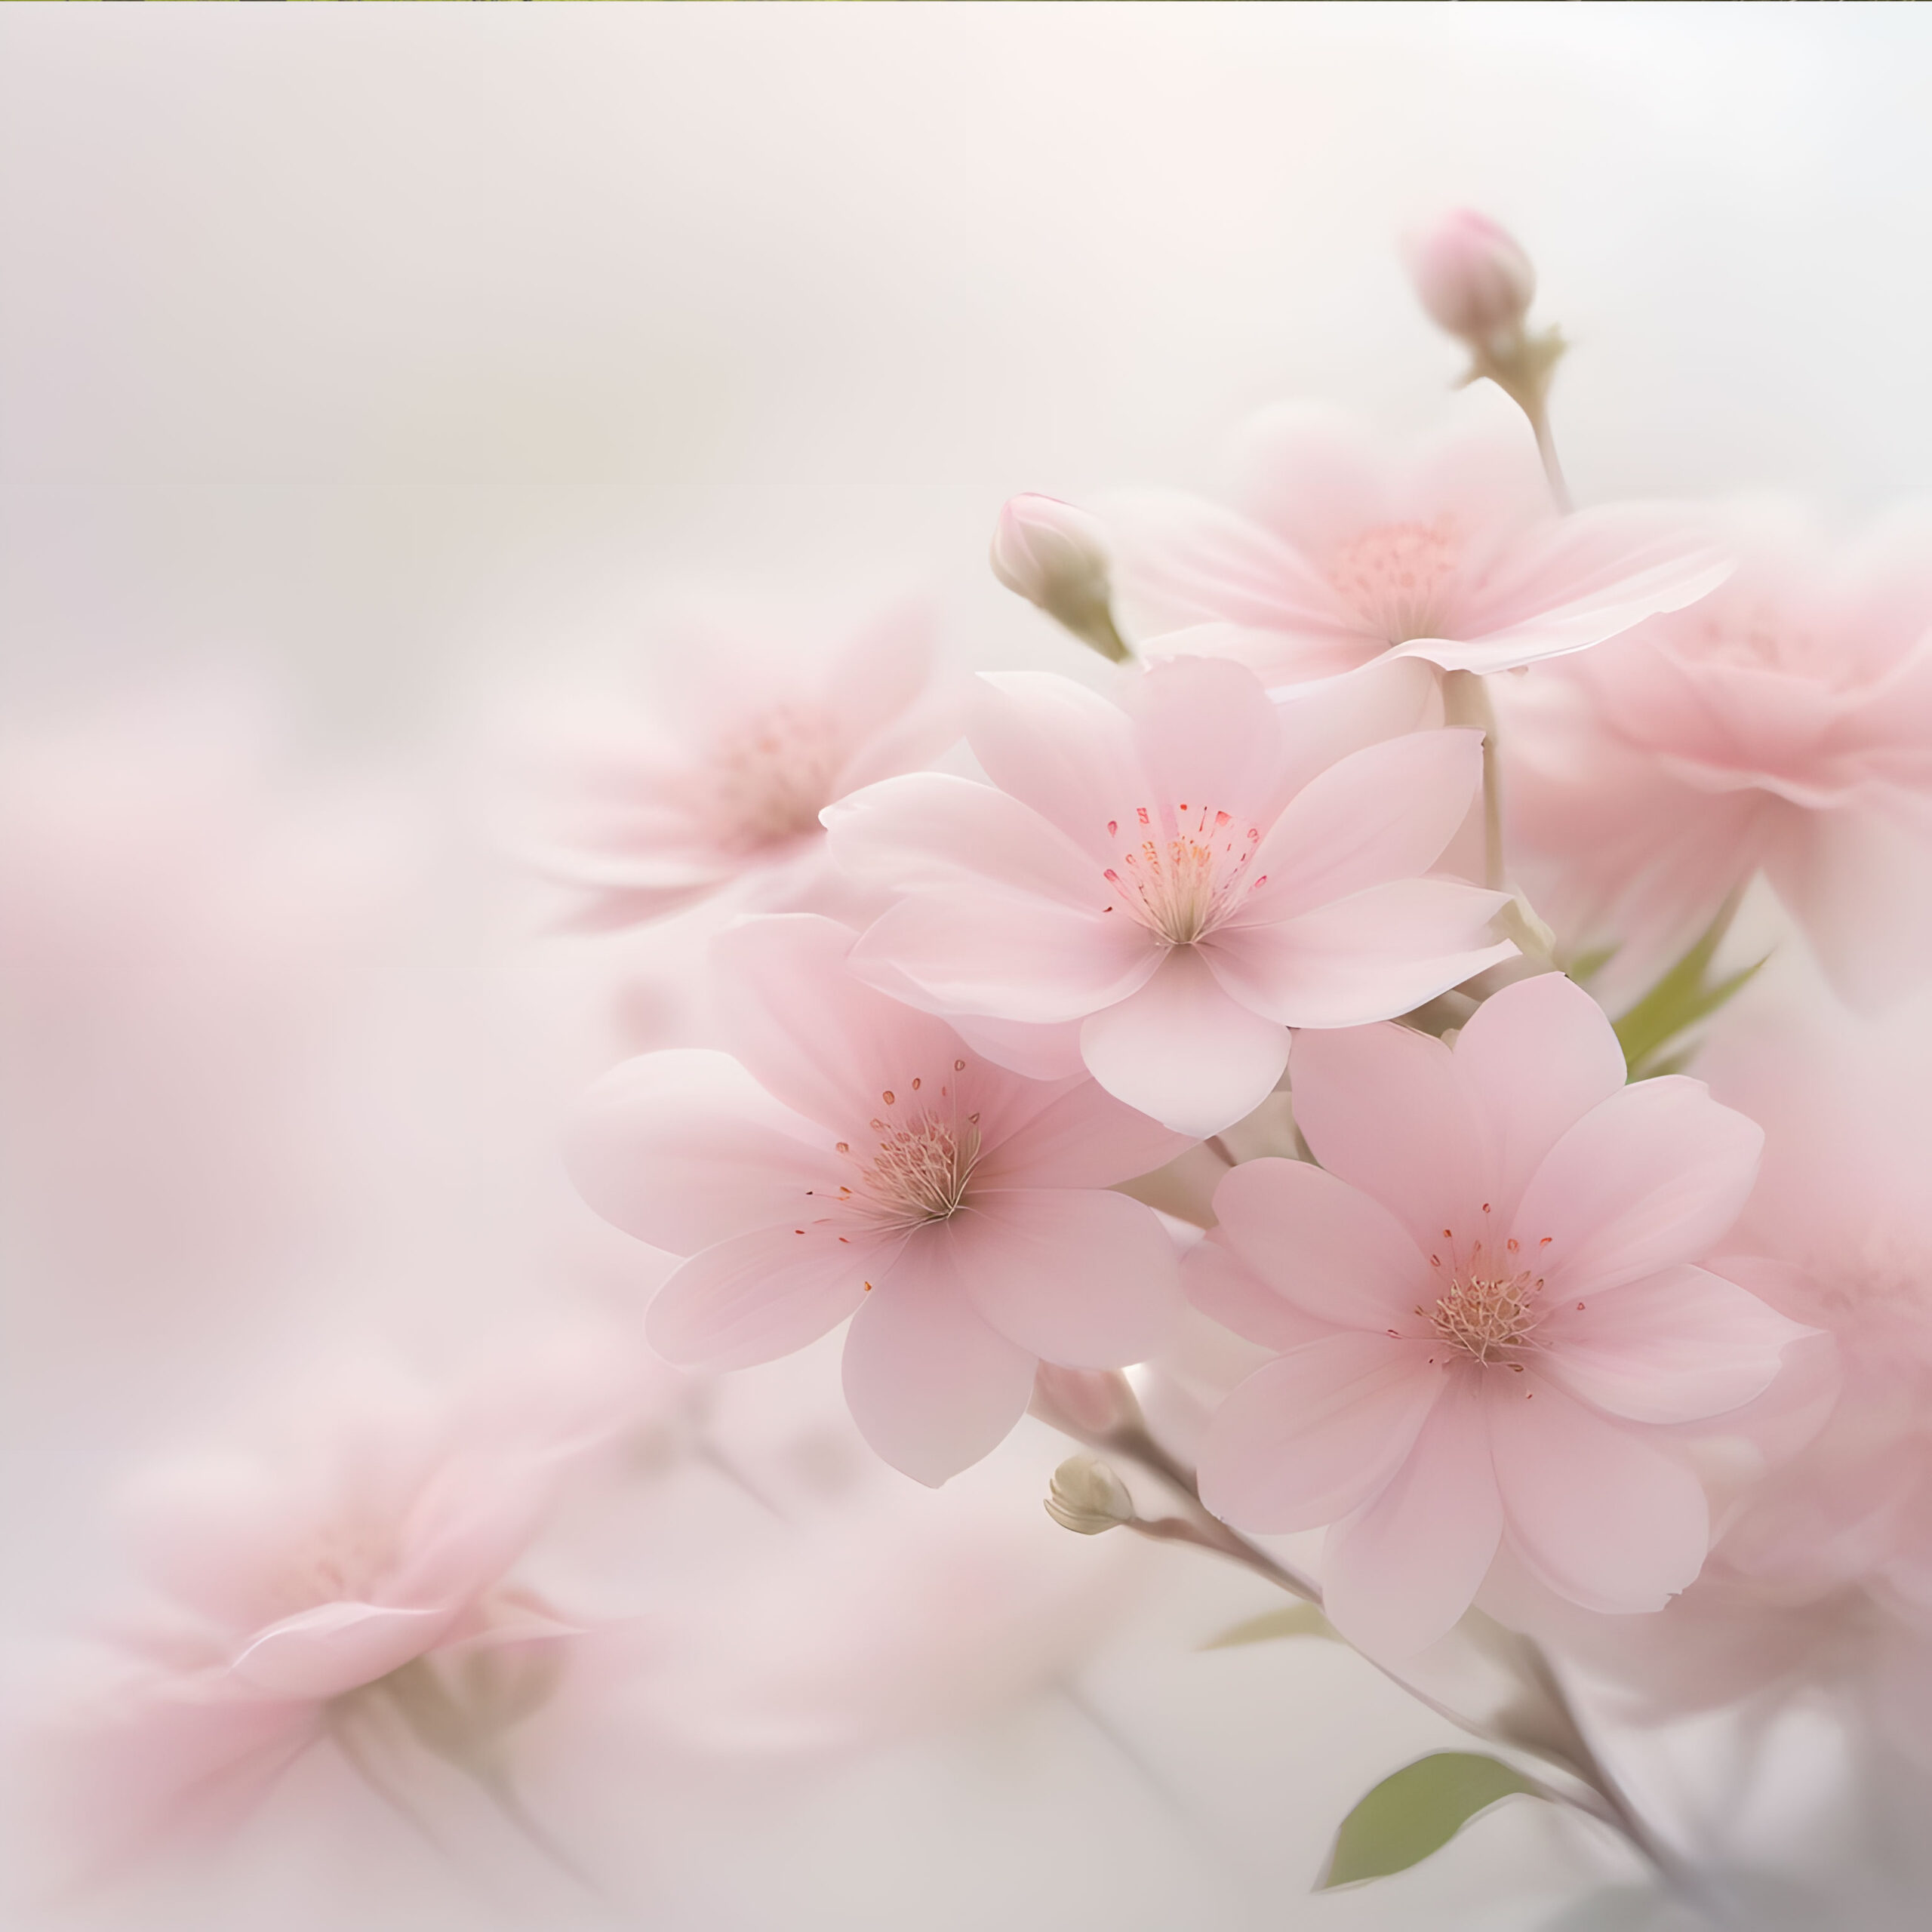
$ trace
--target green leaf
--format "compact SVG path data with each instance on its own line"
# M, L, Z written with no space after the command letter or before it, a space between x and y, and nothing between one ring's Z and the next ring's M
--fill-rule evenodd
M1423 1757L1380 1782L1360 1801L1342 1823L1318 1890L1361 1882L1406 1869L1441 1848L1469 1820L1503 1799L1514 1795L1546 1795L1543 1787L1496 1758L1472 1752L1442 1752Z
M1711 962L1730 927L1739 895L1734 893L1701 937L1651 989L1614 1023L1625 1055L1629 1077L1632 1081L1676 1070L1688 1062L1688 1049L1667 1056L1666 1052L1686 1032L1714 1014L1752 979L1767 961L1763 958L1711 984L1707 978Z
M1337 1634L1320 1610L1312 1603L1297 1602L1242 1622L1227 1629L1201 1647L1204 1651L1235 1647L1297 1636L1335 1637Z

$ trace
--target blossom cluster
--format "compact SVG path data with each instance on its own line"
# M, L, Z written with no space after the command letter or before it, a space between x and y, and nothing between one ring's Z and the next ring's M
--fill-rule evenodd
M310 1747L327 1743L386 1796L426 1752L546 1845L512 1777L514 1732L561 1703L583 1660L624 1660L658 1749L868 1732L973 1647L958 1632L830 1714L798 1690L838 1679L827 1644L755 1709L761 1642L700 1594L651 1624L564 1602L530 1578L543 1537L586 1495L608 1503L646 1440L770 1506L706 1419L737 1371L780 1362L840 1331L842 1401L874 1464L937 1491L992 1458L1030 1413L1092 1453L1053 1478L1053 1522L1197 1544L1263 1575L1438 1711L1431 1672L1475 1645L1516 1673L1502 1714L1457 1718L1545 1781L1513 1784L1615 1829L1693 1905L1706 1887L1602 1766L1569 1688L1587 1672L1651 1721L1761 1697L1829 1694L1932 1767L1932 1250L1921 1178L1932 1136L1912 1001L1932 977L1932 526L1907 516L1840 545L1791 515L1662 501L1571 508L1548 422L1561 338L1527 328L1534 272L1508 235L1468 215L1417 238L1410 263L1423 305L1524 418L1472 414L1400 445L1330 410L1279 409L1251 428L1228 501L1128 491L1081 507L1022 494L998 514L992 568L1091 654L946 685L921 620L895 612L820 664L706 641L681 709L556 746L514 804L513 857L565 943L606 977L540 1151L545 1266L588 1277L644 1261L655 1291L602 1362L497 1380L460 1399L366 1389L282 1465L197 1464L142 1499L134 1537L153 1588L52 1758L80 1807L112 1817L115 1859L240 1816ZM826 1595L828 1629L907 1595L1006 1562L964 1516L922 1546L894 1489L878 1540L921 1553ZM14 976L76 999L52 915L0 935ZM1027 1669L1044 1680L1070 1646L1027 1555L1011 1620L1057 1632ZM0 878L30 902L63 864L20 838L0 845ZM1070 1539L1052 1557L1119 1594Z

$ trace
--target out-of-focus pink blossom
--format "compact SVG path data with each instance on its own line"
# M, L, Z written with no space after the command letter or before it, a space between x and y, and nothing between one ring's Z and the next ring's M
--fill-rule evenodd
M1417 657L1440 667L1492 673L1586 648L1654 614L1694 603L1724 580L1730 565L1697 516L1666 505L1624 503L1559 515L1527 435L1466 426L1399 456L1386 454L1360 425L1328 411L1290 407L1266 416L1251 432L1235 509L1175 494L1135 494L1110 506L1118 605L1131 636L1154 654L1195 653L1236 657L1273 687L1340 673L1392 655Z
M1501 1544L1558 1595L1604 1612L1654 1610L1697 1575L1709 1542L1706 1498L1696 1474L1655 1429L1724 1414L1759 1395L1802 1330L1740 1288L1694 1264L1729 1228L1752 1186L1761 1132L1681 1077L1625 1085L1623 1057L1607 1020L1583 992L1550 974L1511 985L1483 1004L1451 1048L1396 1026L1300 1036L1292 1066L1297 1121L1324 1168L1268 1160L1236 1168L1217 1191L1219 1226L1188 1257L1189 1291L1196 1303L1238 1331L1283 1351L1239 1386L1211 1421L1199 1466L1203 1500L1237 1527L1269 1534L1331 1524L1322 1564L1327 1605L1340 1628L1374 1649L1409 1653L1443 1635L1472 1601Z
M615 719L558 749L540 835L517 841L520 856L574 896L568 921L578 928L612 928L660 917L740 884L757 905L775 909L826 906L820 811L851 789L923 764L954 735L949 712L931 697L931 641L926 622L900 610L863 630L829 662L788 660L768 645L755 648L709 635L694 638L650 715Z
M1475 343L1486 343L1521 326L1536 290L1534 265L1515 238L1489 218L1472 210L1457 208L1411 235L1405 242L1404 258L1420 300L1432 318L1446 332Z
M1775 1002L1718 1036L1706 1057L1715 1091L1751 1109L1767 1132L1764 1173L1718 1265L1795 1318L1829 1334L1835 1341L1843 1386L1823 1431L1747 1495L1718 1553L1734 1571L1786 1595L1817 1596L1851 1583L1932 1609L1932 1234L1922 1209L1924 1171L1932 1155L1932 1044L1922 1023L1879 1023Z
M1503 695L1512 854L1527 863L1539 908L1582 945L1617 943L1642 968L1659 968L1708 923L1730 890L1761 869L1807 936L1837 992L1863 1004L1894 999L1932 974L1932 519L1922 512L1900 519L1837 557L1801 525L1740 519L1735 543L1746 561L1734 578L1697 607L1654 619L1614 645Z
M647 1055L617 1070L595 1091L572 1138L571 1171L590 1204L633 1235L690 1259L660 1289L648 1318L652 1345L671 1361L724 1368L767 1361L802 1347L852 1315L843 1363L845 1395L863 1432L888 1462L934 1485L986 1454L1026 1411L1037 1361L1111 1367L1141 1360L1158 1347L1180 1307L1177 1258L1152 1211L1109 1188L1170 1157L1179 1138L1110 1099L1089 1080L1032 1082L987 1062L950 1028L863 985L848 968L853 933L829 920L798 914L749 920L721 937L712 955L720 1015L737 1057L694 1049Z
M1461 730L1410 733L1337 758L1315 715L1272 704L1252 674L1234 664L1190 657L1161 665L1118 687L1118 703L1045 673L991 677L968 739L992 786L939 774L911 775L867 789L829 813L835 857L863 880L906 895L867 931L854 962L890 986L900 976L938 1009L1032 1024L1077 1022L1085 1066L1108 1091L1191 1136L1214 1133L1253 1110L1275 1087L1287 1060L1287 1026L1347 1027L1410 1009L1514 952L1487 930L1502 896L1427 873L1462 823L1480 779L1480 736Z
M493 1767L502 1734L543 1702L555 1684L573 1626L506 1577L546 1519L560 1474L601 1430L571 1404L495 1397L456 1410L411 1387L364 1376L345 1384L294 1454L280 1460L238 1456L155 1466L134 1498L137 1554L157 1592L152 1604L115 1629L121 1665L88 1704L48 1730L42 1768L58 1809L77 1814L85 1860L97 1868L238 1823L294 1757L328 1735L355 1761L364 1701L386 1700L423 1748L483 1774Z

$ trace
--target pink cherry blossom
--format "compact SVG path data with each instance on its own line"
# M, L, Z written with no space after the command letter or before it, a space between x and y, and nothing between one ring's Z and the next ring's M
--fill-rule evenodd
M647 715L608 718L559 743L538 835L515 841L523 859L571 894L570 924L609 928L660 917L738 885L764 906L820 906L837 880L824 868L821 809L854 788L921 764L954 735L949 712L929 694L932 651L928 625L914 613L898 610L860 633L827 662L733 638L694 635Z
M1404 1011L1513 952L1487 931L1502 896L1426 873L1462 823L1480 779L1480 735L1458 729L1408 733L1337 757L1324 707L1275 706L1250 672L1226 662L1188 657L1121 681L1112 701L1061 677L1024 673L989 678L968 740L993 785L939 774L912 774L866 789L828 813L835 858L861 879L906 895L866 933L854 960L888 986L904 981L940 1010L1032 1025L1078 1023L1084 1066L1109 1093L1195 1137L1217 1132L1254 1109L1275 1087L1287 1058L1287 1027L1345 1027Z
M1354 421L1330 412L1291 407L1263 417L1251 434L1235 509L1170 494L1122 497L1109 510L1124 628L1149 651L1232 655L1275 686L1342 672L1391 655L1416 657L1444 669L1496 672L1594 645L1657 612L1690 605L1721 582L1730 565L1693 515L1662 504L1622 504L1559 515L1533 445L1519 426L1461 427L1403 455L1390 456Z
M1486 1001L1451 1047L1395 1025L1299 1036L1292 1066L1297 1121L1323 1166L1267 1159L1235 1168L1217 1191L1217 1227L1188 1260L1190 1296L1231 1328L1284 1351L1241 1384L1211 1420L1199 1465L1203 1500L1237 1527L1269 1534L1330 1525L1322 1568L1329 1610L1345 1632L1390 1654L1417 1651L1444 1633L1469 1604L1502 1544L1552 1591L1599 1611L1652 1611L1693 1580L1706 1556L1709 1529L1704 1491L1663 1429L1733 1411L1765 1389L1800 1327L1697 1263L1734 1221L1753 1182L1761 1132L1681 1077L1625 1085L1623 1058L1607 1020L1584 992L1555 974L1518 981Z
M854 977L847 962L854 934L826 918L795 914L749 919L720 937L712 956L720 1020L737 1056L693 1048L648 1054L620 1067L594 1091L571 1140L571 1172L589 1204L628 1233L688 1259L659 1291L647 1320L651 1345L671 1361L724 1369L788 1355L853 1317L843 1356L844 1393L860 1429L885 1460L934 1486L989 1452L1025 1411L1037 1362L1118 1367L1157 1349L1180 1308L1177 1260L1153 1211L1109 1188L1161 1164L1181 1144L1177 1137L1111 1100L1088 1079L1033 1082L988 1061L943 1022L894 1001Z
M506 1576L545 1520L560 1473L587 1439L565 1409L497 1396L457 1410L384 1378L360 1376L344 1386L282 1458L231 1455L156 1466L146 1473L134 1501L138 1555L155 1589L155 1601L116 1630L119 1666L88 1703L49 1729L38 1761L57 1813L65 1796L94 1869L236 1824L296 1756L331 1735L352 1755L362 1700L385 1697L430 1749L449 1758L472 1749L479 1765L500 1732L534 1708L555 1683L573 1627Z
M1804 525L1764 515L1737 524L1735 545L1746 561L1733 580L1696 608L1654 619L1616 643L1504 696L1512 845L1543 912L1580 944L1620 943L1632 969L1655 971L1691 941L1733 888L1761 868L1841 996L1868 1004L1896 998L1932 972L1932 525L1923 513L1901 518L1836 556Z

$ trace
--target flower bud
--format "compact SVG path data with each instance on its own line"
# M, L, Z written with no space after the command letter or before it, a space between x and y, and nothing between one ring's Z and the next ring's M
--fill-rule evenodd
M1001 583L1039 608L1102 655L1118 662L1128 655L1112 618L1109 549L1102 527L1093 516L1058 500L1034 493L1012 497L1001 509L989 551L992 568Z
M1408 237L1404 247L1406 264L1420 302L1432 318L1447 332L1475 344L1487 344L1521 331L1537 285L1534 265L1515 239L1487 217L1471 210L1457 210Z
M1134 1520L1136 1512L1131 1497L1121 1478L1107 1464L1094 1457L1081 1455L1066 1459L1055 1471L1044 1506L1048 1514L1061 1526L1082 1534L1095 1534Z

